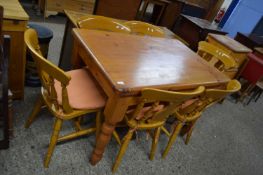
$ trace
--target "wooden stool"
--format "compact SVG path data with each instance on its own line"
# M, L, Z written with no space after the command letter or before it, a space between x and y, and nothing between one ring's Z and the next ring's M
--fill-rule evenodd
M140 12L138 16L138 20L144 21L145 19L147 9L149 4L153 4L154 6L151 19L150 22L156 25L158 25L159 21L160 21L161 17L163 14L166 7L170 2L166 0L144 0L143 3L142 11Z
M263 91L263 78L257 82L255 87L254 88L252 92L252 94L247 103L247 105L254 99L255 102L257 102L257 101L260 97Z

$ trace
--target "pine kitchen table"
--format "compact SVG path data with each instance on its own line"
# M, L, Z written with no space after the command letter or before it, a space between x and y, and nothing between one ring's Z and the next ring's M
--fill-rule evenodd
M76 69L84 63L89 69L95 79L108 97L104 111L105 119L93 153L91 159L91 164L94 165L101 159L105 148L109 141L117 123L122 121L128 106L137 104L140 96L140 91L144 88L156 88L166 90L187 90L196 88L199 86L213 87L227 84L230 79L222 73L210 65L186 46L178 40L172 39L133 35L83 29L73 29L73 54L72 61Z

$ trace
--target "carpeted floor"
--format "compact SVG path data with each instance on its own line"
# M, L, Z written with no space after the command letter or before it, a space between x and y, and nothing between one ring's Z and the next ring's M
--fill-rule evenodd
M263 97L256 103L251 103L248 107L241 104L236 104L229 98L222 104L215 105L204 113L202 117L198 122L195 129L190 142L187 146L183 144L183 139L179 137L173 146L169 155L164 161L160 156L167 142L167 136L161 135L155 158L152 162L148 159L151 143L143 133L139 133L139 141L133 140L130 144L119 168L116 174L155 174L172 175L176 174L185 175L193 174L198 175L220 175L224 174L229 175L261 175L263 171L263 117L262 113ZM46 109L41 112L39 117L28 130L24 128L24 124L33 107L35 101L39 93L39 88L35 88L25 87L25 101L15 101L13 106L14 110L14 137L8 150L0 150L0 175L59 175L57 174L70 175L74 174L83 175L98 175L111 174L111 168L119 147L113 139L108 146L100 163L94 166L89 165L89 158L93 149L95 141L94 135L92 135L66 143L57 145L48 169L43 168L43 161L48 145L52 129L53 119ZM64 28L65 18L62 16L51 17L44 22L42 18L30 19L36 22L48 27L54 32L54 37L50 44L49 59L56 64L58 63ZM72 127L71 122L64 122L61 134L71 131ZM88 121L92 122L92 118Z

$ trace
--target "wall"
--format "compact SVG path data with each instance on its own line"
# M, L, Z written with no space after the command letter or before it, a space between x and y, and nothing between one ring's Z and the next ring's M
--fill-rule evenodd
M228 32L230 37L235 37L236 33L238 32L247 33L251 33L251 32L261 18L263 14L263 0L240 0L240 1L229 18L225 24L223 28L224 31Z

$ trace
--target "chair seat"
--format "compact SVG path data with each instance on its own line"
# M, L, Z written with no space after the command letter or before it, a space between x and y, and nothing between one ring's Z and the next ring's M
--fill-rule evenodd
M66 72L66 74L70 75L71 79L68 86L67 87L69 102L70 106L75 109L81 109L79 110L88 109L95 109L104 107L105 103L105 98L98 89L91 76L86 67L82 69L79 69ZM62 105L62 101L61 86L60 82L56 81L55 82L55 86L57 93L58 102L61 106Z

